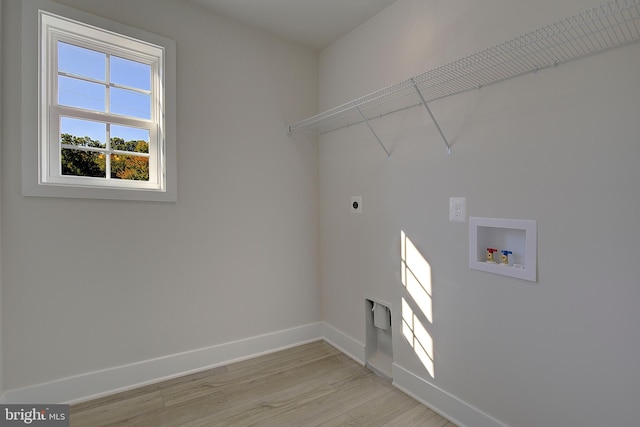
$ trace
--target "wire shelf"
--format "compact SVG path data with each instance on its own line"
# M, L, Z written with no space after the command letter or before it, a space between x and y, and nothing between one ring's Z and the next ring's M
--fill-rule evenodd
M322 134L414 107L447 97L496 83L522 75L635 42L640 40L640 0L614 0L527 33L500 44L454 61L416 76L290 125L289 132L304 131Z

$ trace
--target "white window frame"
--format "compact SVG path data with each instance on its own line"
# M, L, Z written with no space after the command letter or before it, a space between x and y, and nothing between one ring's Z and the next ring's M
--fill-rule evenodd
M162 201L176 202L177 198L175 131L175 42L159 36L45 0L23 2L23 52L27 52L23 57L23 69L32 70L31 66L24 64L34 61L27 53L38 51L36 71L37 90L35 106L29 94L33 89L33 71L23 75L23 177L23 195L37 196ZM58 105L58 45L59 41L147 64L151 67L151 120L139 118ZM149 131L149 181L119 179L86 177L62 175L60 164L60 116L108 123L139 128ZM107 155L112 154L145 155L141 153L127 153L110 150L107 132L107 149L102 151ZM33 123L30 119L36 113L38 126L34 135Z

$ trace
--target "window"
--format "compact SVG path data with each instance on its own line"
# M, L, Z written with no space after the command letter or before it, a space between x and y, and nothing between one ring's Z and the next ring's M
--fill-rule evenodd
M163 190L164 184L162 126L162 48L57 16L42 12L40 18L42 35L41 88L40 100L42 107L43 126L40 143L41 157L41 182L68 185Z
M37 157L32 155L31 141L23 140L23 193L27 195L176 201L175 154L175 44L167 39L54 4L54 9L68 13L55 14L49 11L37 10L39 30L38 97L37 111L39 125L37 143ZM47 0L38 3L51 5Z

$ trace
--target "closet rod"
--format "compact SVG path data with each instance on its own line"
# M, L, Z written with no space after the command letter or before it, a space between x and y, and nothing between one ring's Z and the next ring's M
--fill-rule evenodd
M636 42L640 39L640 0L613 0L527 33L500 44L454 61L303 120L299 121L288 126L288 132L304 131L323 134L356 124L365 122L371 128L369 121L390 114L445 98L517 77L526 74ZM442 130L438 129L446 144L451 149Z

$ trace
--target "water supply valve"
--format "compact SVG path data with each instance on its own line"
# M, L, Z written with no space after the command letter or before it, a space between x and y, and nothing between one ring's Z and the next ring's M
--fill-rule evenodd
M498 251L497 249L493 248L487 248L487 257L486 262L491 263L496 263L496 261L494 261L494 256L493 254Z

